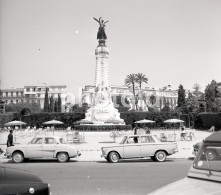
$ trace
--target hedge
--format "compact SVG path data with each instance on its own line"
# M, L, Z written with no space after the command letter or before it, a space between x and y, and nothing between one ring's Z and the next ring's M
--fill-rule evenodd
M195 127L197 129L207 130L211 128L211 126L215 126L216 131L221 129L221 113L199 113L195 120L194 128Z
M51 120L58 120L63 122L64 123L63 127L65 128L69 126L72 126L74 122L85 118L85 113L56 113L58 112L50 113L46 113L42 112L44 113L38 113L32 114L28 116L22 116L22 121L26 122L28 126L36 126L37 128L42 127L44 122Z
M2 127L3 128L5 123L7 123L14 120L20 120L20 115L18 113L8 112L9 113L1 114L0 115L0 127Z
M120 113L120 117L124 120L126 124L130 124L133 125L134 123L135 122L143 119L147 119L155 121L155 125L156 127L160 127L165 126L165 123L162 122L164 121L171 118L179 118L179 113L173 112L122 112L124 113Z
M46 113L42 112L44 113L35 113L28 116L21 116L21 120L27 123L28 126L35 126L38 128L42 126L44 122L51 120L58 120L64 122L63 128L64 127L65 128L69 126L73 126L74 122L85 118L85 113ZM121 113L120 114L120 118L124 119L126 125L134 125L134 122L139 120L146 119L153 120L156 122L154 126L159 127L165 126L165 123L163 123L164 120L172 118L179 118L179 113L171 112L123 112Z

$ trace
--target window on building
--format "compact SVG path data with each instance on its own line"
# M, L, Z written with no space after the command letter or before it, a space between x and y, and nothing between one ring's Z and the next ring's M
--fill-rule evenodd
M13 103L13 100L11 100L11 103Z
M11 96L13 97L13 92L11 92Z
M29 92L30 90L30 88L26 88L26 91Z
M41 88L38 88L39 93L41 90Z
M33 88L34 93L36 90L36 88Z
M20 101L17 99L16 102L17 103Z
M23 99L20 101L23 102Z

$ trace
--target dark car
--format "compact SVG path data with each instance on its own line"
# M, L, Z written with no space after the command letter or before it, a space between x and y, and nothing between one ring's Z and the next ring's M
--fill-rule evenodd
M187 177L181 180L177 181L159 189L149 194L153 195L187 195L185 194L194 195L221 195L221 131L217 131L206 138L202 143L195 159L188 173Z
M49 195L50 193L50 185L46 183L45 183L38 177L32 173L27 171L6 167L0 166L0 195L19 195L26 195L30 194L37 195Z

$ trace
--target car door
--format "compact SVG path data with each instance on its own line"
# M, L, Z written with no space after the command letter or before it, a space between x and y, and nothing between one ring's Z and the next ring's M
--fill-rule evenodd
M131 137L129 136L127 140L125 142L123 148L124 152L123 150L123 158L130 158L139 157L141 156L140 149L140 143L139 136L131 136Z
M151 135L143 135L145 136L141 136L141 157L152 156L154 155L156 146L155 141L152 137Z
M57 140L56 142L55 138L51 137L45 137L44 143L43 146L43 158L53 158L54 156L55 151L57 147Z
M41 137L37 137L33 139L32 140L27 146L26 149L26 153L25 158L42 158L43 142L43 138Z

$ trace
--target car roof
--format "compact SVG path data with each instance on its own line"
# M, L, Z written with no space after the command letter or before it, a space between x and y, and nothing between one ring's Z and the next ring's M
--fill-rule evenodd
M204 141L205 142L221 142L221 131L216 131L218 132L215 132L207 137Z

